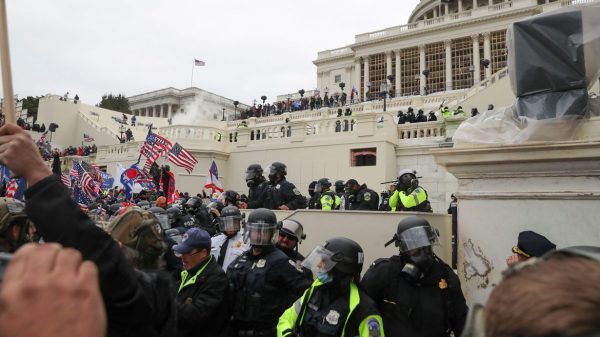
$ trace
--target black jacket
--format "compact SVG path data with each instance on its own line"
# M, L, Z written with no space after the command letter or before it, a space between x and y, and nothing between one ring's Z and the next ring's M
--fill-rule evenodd
M404 264L400 256L394 256L388 259L378 259L363 276L362 284L366 292L376 303L383 319L386 335L393 336L438 337L449 336L449 332L453 331L455 336L460 336L465 322L468 309L460 286L460 282L457 276L449 266L437 258L430 269L426 272L424 277L418 281L411 280L405 275L401 273Z
M350 210L370 210L377 211L379 206L379 195L374 191L370 189L364 184L363 184L354 196L353 200L350 201Z
M277 183L269 185L266 194L266 198L264 202L263 207L271 209L279 209L280 206L285 205L291 210L302 209L306 208L306 199L301 194L294 184L284 179Z
M264 200L266 197L266 193L269 187L269 181L263 181L250 189L249 187L248 200L247 204L249 209L255 209L263 207Z
M190 280L201 268L205 267L196 279L194 283L187 285L180 289L181 281L177 284L176 291L179 289L176 297L176 303L178 315L178 337L197 336L216 337L223 333L225 325L229 318L228 310L226 300L226 295L228 284L225 273L212 256L207 262L202 263L188 272L187 280Z
M155 328L155 317L149 313L153 312L152 306L143 289L138 283L137 276L131 265L127 262L118 245L110 236L90 220L69 197L69 192L56 175L52 175L40 181L25 192L27 202L25 210L29 219L36 224L36 228L46 242L57 242L66 247L74 248L81 252L84 259L93 261L98 267L99 273L100 289L103 297L107 315L108 327L108 335L112 337L121 336L159 336L159 332Z

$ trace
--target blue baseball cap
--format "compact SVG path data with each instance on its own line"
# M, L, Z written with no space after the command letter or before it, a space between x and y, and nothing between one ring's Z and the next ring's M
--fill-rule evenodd
M199 228L191 228L184 233L182 238L182 242L176 245L172 248L175 253L182 254L186 254L190 252L195 249L202 248L211 249L211 238L209 234L206 230Z

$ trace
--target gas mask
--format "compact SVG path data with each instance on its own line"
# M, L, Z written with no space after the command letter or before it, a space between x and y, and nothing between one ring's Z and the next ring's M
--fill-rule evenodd
M430 246L420 248L415 251L417 253L410 254L406 253L404 255L406 262L401 272L407 275L412 279L417 280L423 277L423 274L430 268L434 261L434 258Z

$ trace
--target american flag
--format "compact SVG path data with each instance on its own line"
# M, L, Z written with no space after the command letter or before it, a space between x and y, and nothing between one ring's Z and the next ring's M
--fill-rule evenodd
M12 178L7 186L6 191L6 197L11 198L12 198L23 201L24 191L26 186L26 182L24 178Z
M197 66L205 66L205 62L200 60L194 59L194 65Z
M185 149L179 144L175 143L172 148L168 155L168 160L176 165L185 169L189 173L191 173L198 161Z
M83 168L81 164L77 162L73 162L73 168L77 170L77 175L78 173L79 180L76 179L75 181L79 181L79 185L85 193L89 198L93 198L97 197L99 192L100 188L98 184L87 171Z
M141 149L141 154L148 158L152 158L157 155L159 156L170 151L172 147L172 143L165 138L152 132L150 132L147 137Z
M85 142L91 142L95 141L95 139L89 135L85 133L83 133L83 137Z
M218 179L218 173L217 166L214 160L213 160L208 174L206 183L204 187L205 188L207 189L211 189L211 193L214 193L216 191L222 192L224 191Z
M92 200L83 192L81 188L75 186L73 192L73 199L78 205L82 211L87 212L88 208L88 205L92 203Z
M156 160L160 155L160 153L158 153L153 156L149 157L148 156L146 162L142 170L145 173L149 175L150 175L149 173L153 164L154 164Z
M81 165L84 169L87 172L91 175L94 180L99 182L101 185L102 181L102 176L101 176L99 167L94 163L90 163L83 161L81 161Z
M63 174L65 173L61 174L61 180L64 185L70 188L71 186L71 177L67 174Z

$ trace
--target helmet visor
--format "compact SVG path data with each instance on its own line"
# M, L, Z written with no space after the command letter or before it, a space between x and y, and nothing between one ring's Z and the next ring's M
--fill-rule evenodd
M338 263L333 260L334 253L321 246L316 246L310 254L305 259L301 264L308 269L310 269L315 277L320 273L324 272L328 272Z
M220 217L219 220L219 230L223 232L230 232L234 231L236 232L240 230L240 224L241 218L237 216L229 216L225 217Z
M261 246L270 245L274 244L277 237L277 229L276 224L266 223L248 223L245 228L244 235L244 242L252 245Z
M169 216L166 214L155 214L156 218L159 220L160 226L161 227L163 231L169 229L170 229L170 225Z
M317 193L321 193L323 189L323 188L322 184L318 183L317 183L314 188L314 192Z
M434 245L438 240L438 235L436 231L431 227L427 226L421 226L419 227L415 227L405 230L398 235L400 251L402 252L406 252L423 247L430 246Z
M245 181L246 179L246 181L254 179L256 175L256 172L254 171L246 171Z

